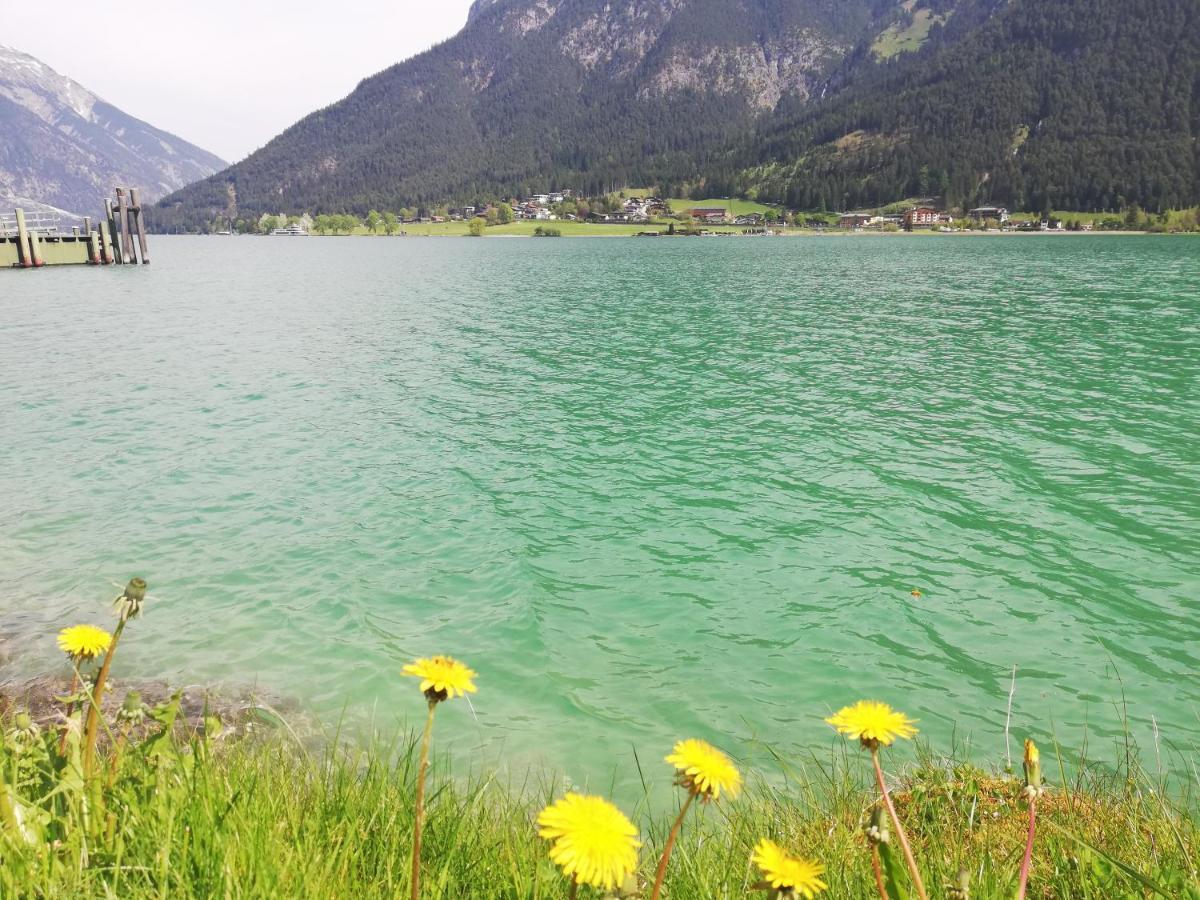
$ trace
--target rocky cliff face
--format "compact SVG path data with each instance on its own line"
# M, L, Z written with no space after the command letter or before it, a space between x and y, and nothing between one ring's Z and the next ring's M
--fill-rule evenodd
M503 0L474 0L468 12L468 25L480 14L498 3L503 2Z
M49 206L77 215L96 213L115 185L138 187L149 202L224 168L225 163L216 156L125 113L33 57L0 44L0 203L4 208L17 202Z
M706 153L748 129L784 99L802 104L870 27L887 0L475 0L465 29L448 42L366 80L346 99L301 121L262 150L225 172L170 198L168 221L208 222L214 214L253 214L265 210L358 211L513 194L557 185L599 191L615 184L660 182L694 172Z

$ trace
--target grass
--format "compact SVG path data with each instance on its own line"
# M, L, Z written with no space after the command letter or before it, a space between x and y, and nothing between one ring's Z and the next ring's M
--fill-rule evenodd
M424 754L407 734L388 744L343 742L339 734L303 741L289 723L275 716L273 731L260 729L241 706L223 723L206 701L201 715L188 714L181 693L148 710L133 691L104 707L99 689L111 667L120 634L150 598L141 579L132 579L114 605L119 612L118 632L98 652L62 637L61 645L76 668L71 690L44 692L35 717L14 707L14 697L0 719L0 897L417 898L412 867L415 824L424 821L420 896L439 900L539 900L567 895L567 886L537 834L536 816L548 804L574 789L569 781L536 773L519 778L484 773L457 778L437 759L424 780ZM1037 802L1039 830L1033 848L1030 898L1200 897L1200 828L1198 828L1196 763L1185 753L1165 770L1156 738L1157 777L1139 767L1137 748L1127 739L1113 766L1043 751L1041 769L1057 784ZM880 802L867 755L855 744L799 758L765 749L772 762L747 771L743 795L696 805L665 868L665 897L671 900L746 898L761 878L750 861L753 846L768 837L796 855L821 862L831 898L873 897L876 877L865 829ZM888 789L934 898L966 882L972 898L1013 897L1025 841L1024 781L918 744L915 762ZM642 796L622 800L643 841L636 870L619 896L645 898L675 812L651 799L672 782L672 767L659 759L646 765L634 754ZM475 674L452 660L419 660L404 673L423 679L426 736L435 703L453 689L471 690ZM888 873L887 900L903 900L893 843L879 847ZM878 727L879 714L896 735L911 737L895 723L895 713L871 713L876 724L838 723L839 731ZM411 688L396 685L400 709L420 710ZM574 824L576 837L597 825L593 820Z
M17 732L9 721L0 766L23 828L0 821L0 897L394 897L408 886L416 764L412 740L358 750L330 740L325 751L312 756L289 739L223 743L200 735L151 738L115 759L106 754L101 769L112 784L99 794ZM747 897L758 876L748 863L752 846L764 835L826 864L830 897L858 898L874 896L869 852L862 831L877 796L868 785L866 756L849 747L825 760L783 761L770 780L753 775L742 798L700 808L700 816L687 822L668 871L666 897L699 899ZM1171 804L1158 783L1136 768L1116 771L1084 762L1039 804L1039 832L1034 854L1030 897L1106 898L1153 895L1152 884L1167 897L1200 897L1195 869L1200 850L1196 820L1184 811L1190 792ZM555 898L566 890L532 824L537 811L564 788L552 778L503 780L493 775L454 780L444 767L435 767L429 793L422 883L424 896L434 898ZM1013 896L1026 822L1018 780L923 750L893 793L933 896L944 896L966 870L975 899ZM645 800L626 807L642 830L641 885L650 878L671 818L671 810L650 812ZM660 764L643 770L646 780L669 778L668 767ZM47 731L39 738L53 746L57 737Z
M928 7L912 12L912 23L899 22L890 26L879 35L872 46L872 52L878 60L885 60L906 52L915 52L925 43L933 25L944 23L949 16L936 16Z
M698 207L721 208L728 209L733 216L742 215L776 213L778 208L763 204L754 201L734 198L694 200L678 198L671 198L667 200L671 209L678 212Z
M630 224L613 224L566 221L543 221L521 220L509 224L487 227L484 237L532 237L536 228L549 226L559 229L564 237L572 236L609 237L628 237L644 231L667 231L670 222ZM468 226L466 222L454 222L434 223L408 223L401 228L410 237L431 236L435 237L468 236ZM705 226L705 230L716 232L741 234L743 226ZM354 231L355 236L370 236L370 232L363 226ZM683 223L675 222L677 229L682 229ZM387 237L380 231L378 237Z

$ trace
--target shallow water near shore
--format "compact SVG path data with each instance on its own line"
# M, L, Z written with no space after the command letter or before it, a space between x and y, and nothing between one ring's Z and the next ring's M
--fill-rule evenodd
M153 238L151 267L0 273L0 573L0 630L11 656L0 677L58 665L52 632L73 621L105 622L113 583L141 573L155 598L122 647L119 667L133 677L259 684L296 698L327 721L417 722L421 699L398 669L410 657L442 652L465 658L479 673L480 694L439 714L439 735L486 758L546 764L583 783L662 758L677 737L702 736L748 758L761 746L822 748L833 740L821 716L862 696L885 700L913 715L934 742L969 739L979 757L1001 759L1012 666L1018 666L1013 735L1058 738L1105 755L1122 731L1122 693L1133 737L1154 763L1156 725L1165 767L1174 749L1193 755L1200 733L1200 242L1166 237L1043 238L1039 240L494 240Z

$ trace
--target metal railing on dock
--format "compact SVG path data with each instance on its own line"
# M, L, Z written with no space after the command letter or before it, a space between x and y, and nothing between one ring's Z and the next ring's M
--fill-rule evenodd
M82 227L72 226L70 233L62 232L59 218L44 212L26 212L18 207L11 216L0 214L0 268L39 268L49 265L91 264L95 265L150 263L143 213L137 189L116 188L116 202L106 199L104 203L104 216L93 230L91 217L83 217Z

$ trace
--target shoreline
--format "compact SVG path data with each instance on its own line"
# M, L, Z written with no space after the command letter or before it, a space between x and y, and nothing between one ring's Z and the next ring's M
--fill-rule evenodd
M638 237L649 238L871 238L1037 238L1070 237L1074 238L1139 236L1164 238L1197 237L1200 233L1166 233L1139 231L964 231L941 232L920 230L911 232L851 231L832 229L822 231L789 228L773 234L749 234L734 230L714 231L692 235L680 233L670 235L665 232L656 235L630 231L620 225L609 231L607 226L598 226L593 230L576 230L564 232L554 238L603 238L608 239ZM424 232L392 235L352 234L328 235L305 235L314 238L368 238L391 239L445 238L498 239L544 239L543 236L523 233L504 232L477 236L447 229L437 229ZM233 237L230 235L188 234L161 234L154 237ZM265 238L273 235L239 235L237 237Z

